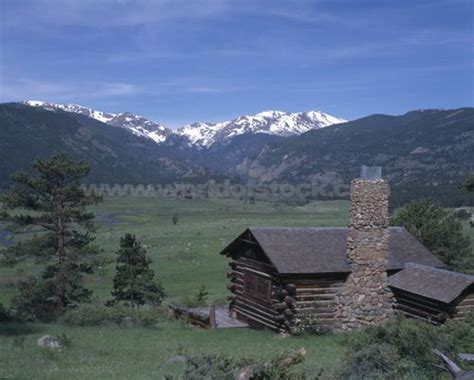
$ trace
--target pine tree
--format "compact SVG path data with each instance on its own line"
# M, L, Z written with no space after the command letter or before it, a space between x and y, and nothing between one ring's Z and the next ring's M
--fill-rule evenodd
M30 240L23 240L5 251L6 260L13 264L28 258L36 258L44 267L40 278L20 285L20 295L15 298L12 303L15 308L34 317L48 319L61 312L64 308L89 299L91 291L82 287L83 273L91 273L93 268L93 257L101 251L97 247L91 244L94 239L91 233L95 231L94 215L86 210L86 206L98 203L102 198L85 192L80 185L80 181L89 174L90 165L83 161L76 161L64 153L57 153L48 159L35 161L32 166L36 174L32 175L24 171L17 172L12 175L13 184L10 190L2 197L3 207L0 219L8 222L11 230L15 232L34 229L35 234Z
M112 302L122 302L129 303L132 307L144 305L144 304L159 305L165 296L163 289L160 283L154 279L155 275L153 271L149 267L151 260L147 258L146 249L137 241L135 236L127 233L120 241L120 248L117 252L117 257L116 274L113 281L114 288L111 293L114 298Z
M415 237L419 240L436 256L446 264L449 269L454 270L466 271L472 269L472 257L469 237L464 235L462 224L450 213L429 199L418 201L413 201L397 211L396 215L392 220L392 224L403 226Z
M468 180L467 180L463 183L461 188L464 192L469 193L474 193L474 174L472 174L469 178Z

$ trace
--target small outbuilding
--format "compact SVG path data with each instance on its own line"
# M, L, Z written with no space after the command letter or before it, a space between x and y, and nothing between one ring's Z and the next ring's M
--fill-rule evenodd
M434 323L440 323L444 322L448 319L461 320L465 319L471 311L474 313L474 276L463 274L429 266L412 263L408 263L405 269L395 274L389 278L389 285L396 298L395 309L403 313L412 317L428 320Z

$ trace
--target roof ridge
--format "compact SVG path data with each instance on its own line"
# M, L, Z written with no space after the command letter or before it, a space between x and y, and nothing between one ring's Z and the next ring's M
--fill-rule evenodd
M337 229L339 230L348 229L348 227L337 226L335 227L297 227L277 226L249 226L248 229L255 230L255 229L270 230L274 229L274 230L278 229L295 230L324 230Z
M410 267L414 268L425 269L436 272L455 276L464 278L473 282L474 282L474 276L468 274L452 271L445 269L434 267L428 265L420 264L412 262L407 262L405 265L405 269Z
M250 229L275 230L279 229L294 230L346 230L350 228L348 227L341 226L337 226L331 227L332 226L312 227L301 227L279 226L249 226L246 228ZM389 226L388 229L391 230L406 230L405 227L401 226Z

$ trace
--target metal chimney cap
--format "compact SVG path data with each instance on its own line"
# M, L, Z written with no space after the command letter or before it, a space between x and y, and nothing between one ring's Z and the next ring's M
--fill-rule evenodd
M382 178L382 167L380 166L369 166L363 165L361 168L360 178L366 180L377 180Z

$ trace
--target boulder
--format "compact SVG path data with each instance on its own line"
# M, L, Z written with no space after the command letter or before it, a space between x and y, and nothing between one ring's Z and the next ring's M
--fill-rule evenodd
M124 317L122 320L122 325L125 327L134 327L135 325L135 320L131 317Z
M55 337L56 336L45 335L38 339L37 343L39 347L46 348L54 349L58 349L61 348L61 344L59 338Z
M177 355L167 360L167 363L173 364L178 363L184 363L188 361L188 358L184 355Z

